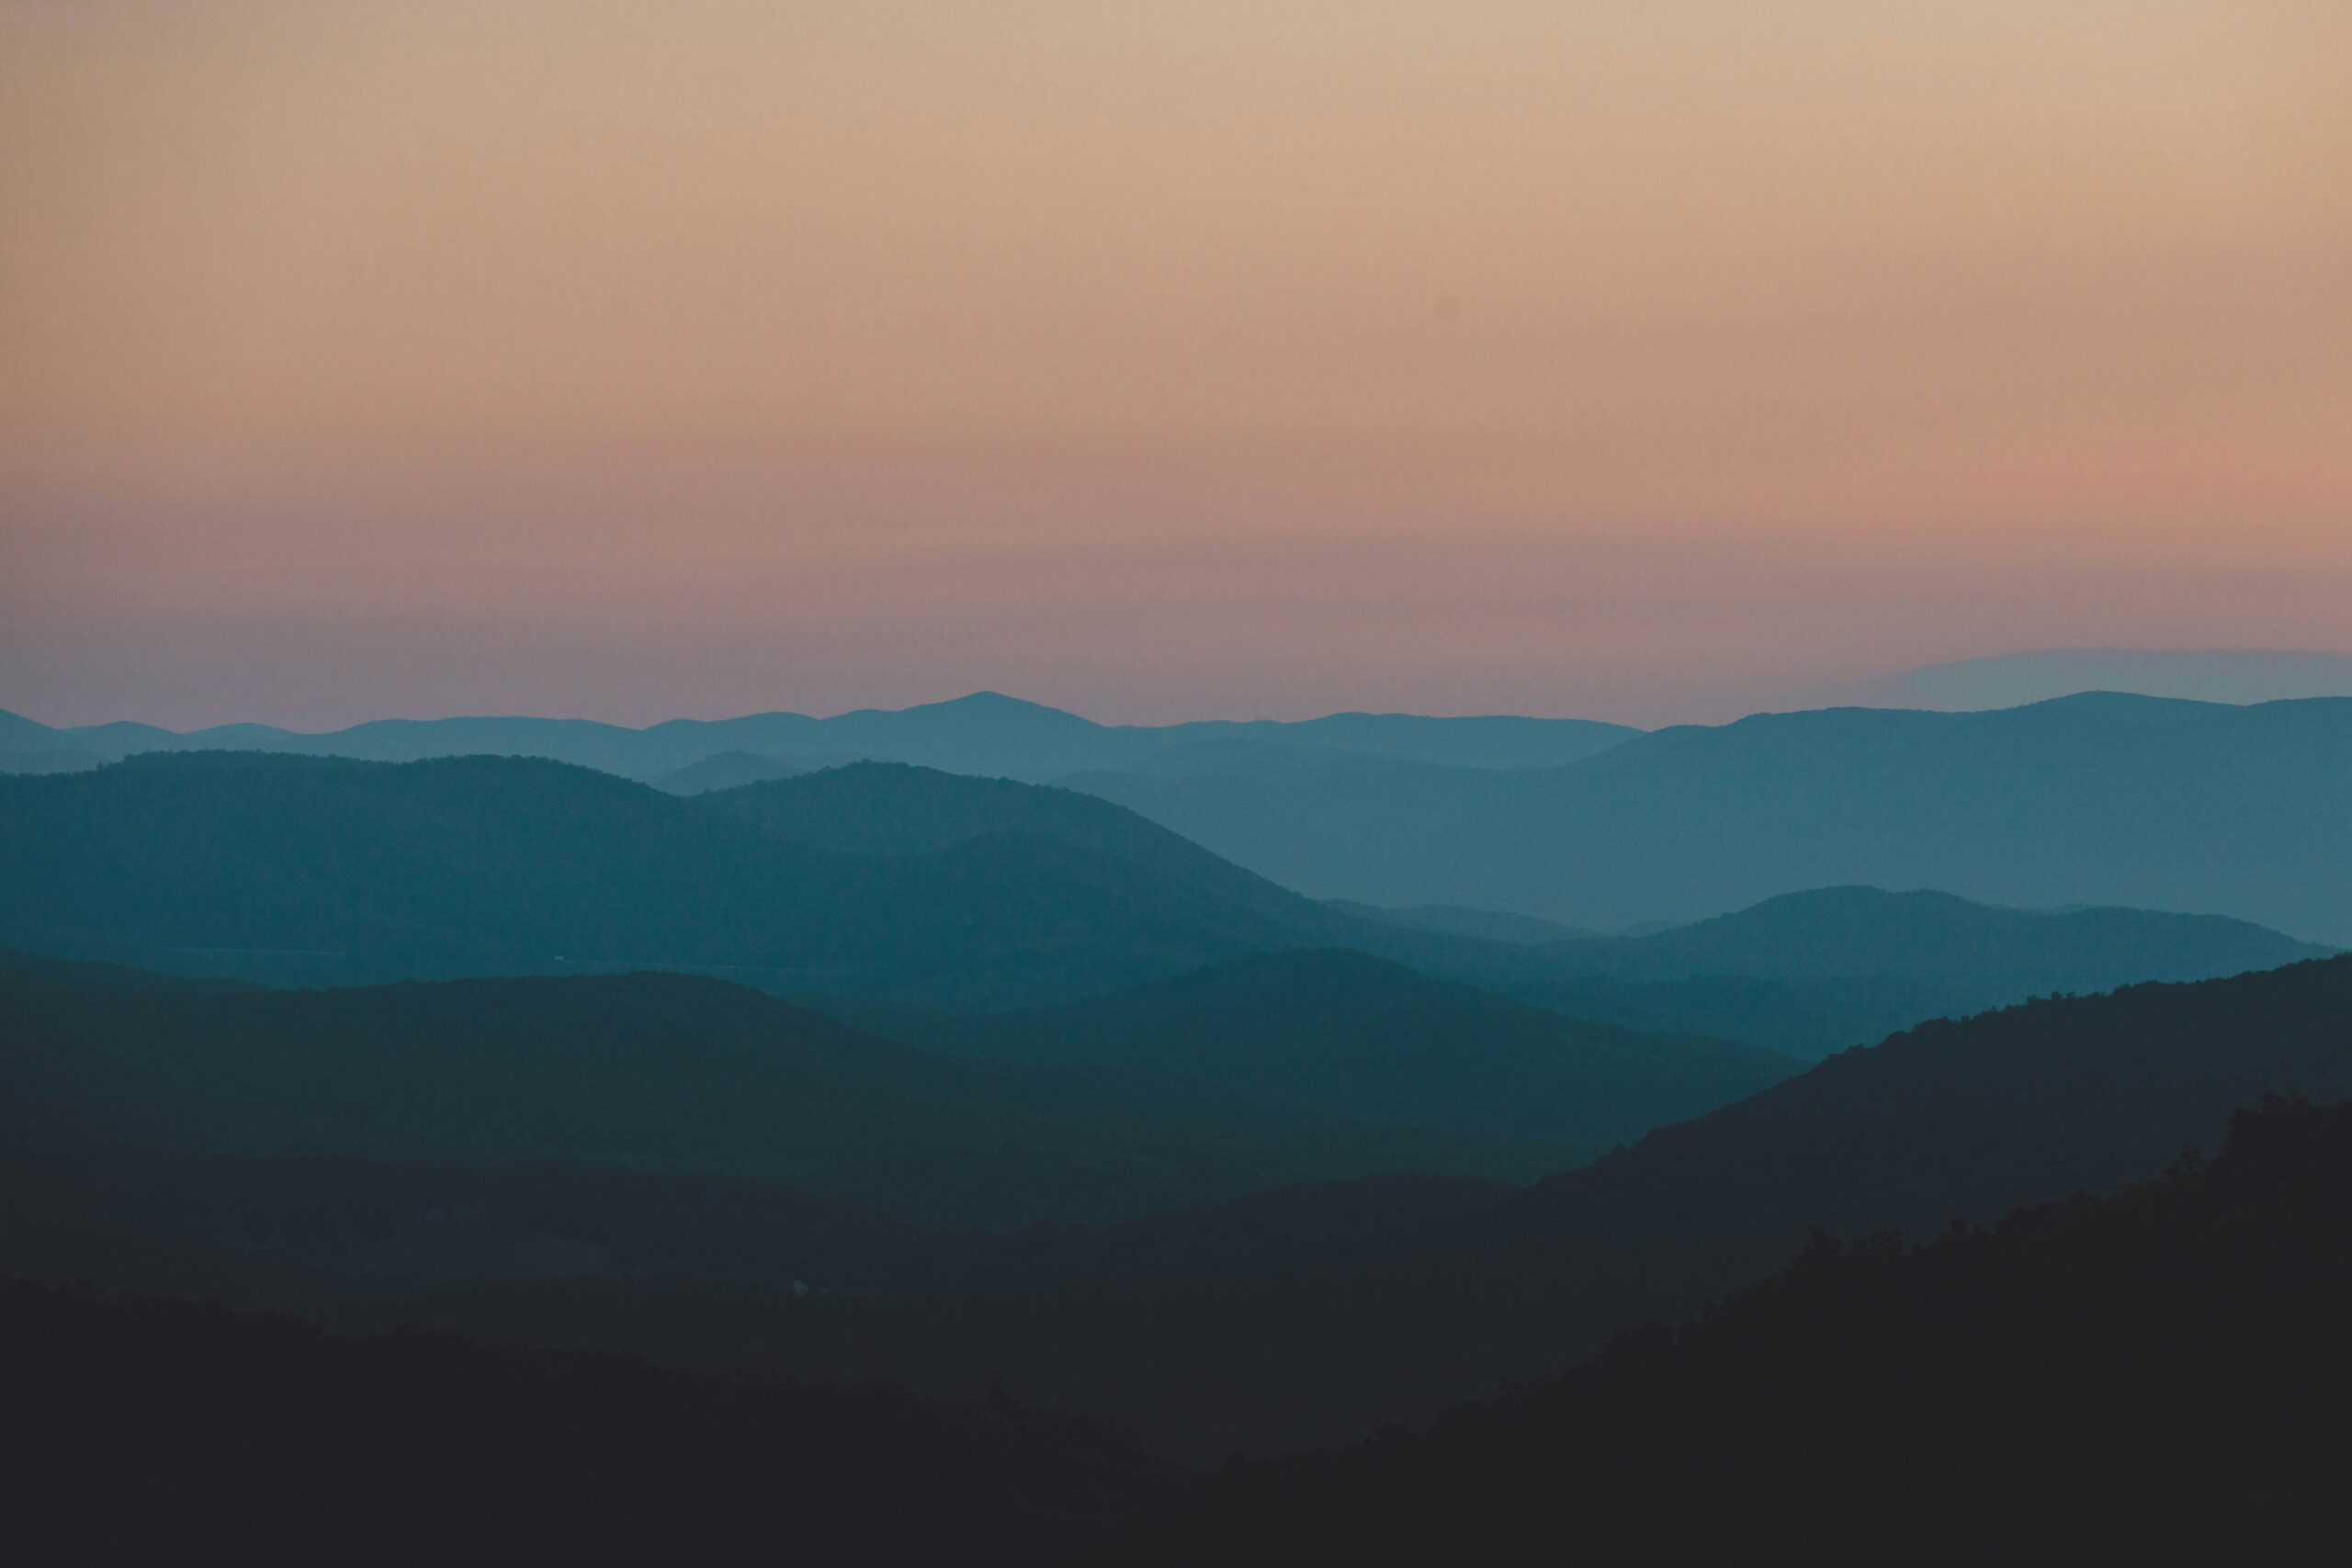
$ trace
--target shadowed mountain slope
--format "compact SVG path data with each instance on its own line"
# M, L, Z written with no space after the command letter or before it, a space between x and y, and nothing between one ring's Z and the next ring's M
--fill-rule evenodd
M989 1225L1120 1217L1298 1181L1415 1169L1486 1173L1545 1158L1541 1146L1351 1122L1323 1112L1225 1104L1145 1105L1066 1075L949 1062L864 1034L756 991L682 975L462 981L322 991L126 988L84 971L11 960L0 965L0 998L11 1024L0 1054L0 1091L147 1145L238 1155L608 1167L804 1184L927 1219Z
M917 1040L963 1056L1037 1064L1110 1066L1209 1084L1266 1103L1319 1110L1363 1120L1608 1143L1723 1105L1789 1076L1797 1065L1778 1054L1725 1042L1651 1035L1572 1020L1354 952L1322 950L1264 954L1060 1009L939 1022Z
M786 761L741 750L721 752L647 781L668 793L683 795L695 795L774 780L788 778L840 763L846 759Z
M1425 905L1399 908L1385 908L1346 900L1329 900L1329 907L1353 919L1408 930L1463 936L1521 946L1537 946L1596 937L1600 933L1527 915L1445 905Z
M1129 810L1079 792L892 763L864 762L718 794L709 803L794 843L843 854L903 856L932 853L998 834L1047 840L1079 852L1138 866L1165 880L1280 923L1305 938L1351 935L1356 923L1223 860Z
M1492 954L1465 955L1467 973L1491 986L1565 1012L1645 1028L1715 1032L1811 1057L1877 1039L1930 1018L1963 1016L2050 993L2098 992L2151 980L2181 981L2224 976L2327 955L2332 950L2229 918L2109 908L2047 911L1993 908L1942 894L1848 887L1786 895L1736 913L1643 937L1590 939L1551 944L1496 963Z

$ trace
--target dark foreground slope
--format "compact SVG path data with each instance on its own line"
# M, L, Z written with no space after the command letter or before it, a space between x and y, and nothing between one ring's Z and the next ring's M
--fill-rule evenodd
M1624 1324L1679 1315L1786 1262L1816 1223L1852 1236L1900 1224L1920 1235L2082 1190L2109 1190L2164 1169L2185 1145L2214 1149L2230 1113L2273 1089L2352 1094L2352 959L2221 981L2035 1005L1914 1033L1829 1062L1760 1095L1526 1190L1456 1180L1372 1181L1272 1191L1108 1228L1027 1234L943 1248L825 1205L703 1190L714 1178L662 1170L582 1179L519 1162L481 1181L448 1165L392 1171L242 1156L96 1178L105 1189L85 1201L70 1190L42 1211L58 1226L82 1216L217 1261L281 1260L320 1272L380 1271L367 1295L329 1304L345 1325L439 1325L500 1339L639 1351L665 1359L836 1379L879 1375L948 1398L977 1398L999 1382L1023 1400L1086 1413L1136 1430L1167 1451L1204 1460L1340 1442L1573 1366ZM738 1240L775 1250L774 1271L730 1272L710 1254ZM691 1031L674 1062L715 1094L740 1096L743 1079L706 1073ZM993 1162L926 1167L923 1190L962 1192ZM1137 1151L1115 1122L1081 1129L1088 1155ZM319 1202L257 1201L243 1194L274 1182L313 1185ZM53 1278L73 1262L71 1233L48 1254ZM796 1301L787 1282L806 1268L821 1292ZM718 1130L761 1120L757 1111L712 1112ZM607 1145L562 1145L572 1160L612 1158ZM137 1280L168 1283L167 1258L150 1257ZM912 1276L874 1267L914 1255ZM653 1101L657 1127L680 1102ZM464 1151L420 1145L443 1162Z
M1119 1557L1136 1562L1358 1563L1770 1561L1911 1562L2335 1560L2341 1552L2340 1485L2352 1457L2352 1364L2340 1328L2352 1305L2352 1109L2277 1100L2233 1118L2222 1153L2127 1194L2019 1213L1991 1232L1966 1228L1912 1250L1890 1237L1850 1247L1818 1238L1783 1274L1723 1302L1678 1332L1657 1325L1620 1336L1598 1359L1564 1377L1346 1452L1228 1470L1180 1525L1140 1528Z
M1640 1328L1569 1374L1345 1450L1228 1468L1188 1484L1091 1427L1032 1413L1005 1398L948 1407L887 1393L718 1381L613 1359L476 1346L439 1334L345 1340L303 1325L189 1305L0 1283L0 1429L11 1441L11 1541L42 1562L181 1552L191 1540L235 1540L243 1561L410 1561L450 1551L595 1561L774 1562L786 1538L795 1557L816 1562L1550 1562L1573 1554L1606 1562L2332 1561L2350 1436L2338 1417L2352 1384L2339 1326L2352 1305L2352 1113L2288 1100L2234 1118L2222 1153L2133 1191L2019 1213L1992 1232L1958 1228L1926 1247L1815 1241L1783 1274L1737 1293L1681 1329Z
M2330 1100L2352 1094L2352 956L2192 985L2132 987L2103 997L2055 998L1959 1021L1935 1021L1868 1049L1850 1050L1732 1107L1657 1133L1589 1169L1548 1179L1513 1200L1511 1224L1529 1239L1555 1235L1765 1236L1780 1245L1814 1224L1850 1236L1884 1228L1931 1229L1956 1216L1977 1220L2078 1190L2109 1190L2157 1170L2185 1148L2214 1149L2231 1112L2268 1092L2298 1089Z
M2161 1171L2186 1147L2217 1148L2231 1112L2276 1089L2352 1095L2352 959L2232 979L2030 1006L1915 1034L1839 1057L1762 1094L1528 1190L1405 1182L1272 1193L1112 1228L1004 1238L944 1299L820 1300L783 1333L761 1303L590 1292L556 1307L546 1294L475 1294L430 1302L434 1320L504 1337L559 1327L576 1343L672 1351L756 1344L762 1365L831 1373L851 1367L953 1397L975 1396L998 1379L1023 1398L1108 1419L1172 1453L1205 1460L1343 1442L1577 1364L1625 1324L1680 1315L1784 1264L1816 1224L1850 1237L1901 1224L1920 1236L2084 1190L2108 1191Z
M1785 1262L1816 1224L1850 1237L1895 1226L1930 1236L1956 1219L1989 1223L2016 1206L2114 1190L2163 1170L2186 1148L2217 1149L2232 1111L2290 1088L2330 1099L2352 1095L2352 958L2193 985L2141 987L2106 997L2043 1002L1913 1033L1838 1056L1758 1095L1523 1190L1394 1193L1397 1224L1381 1222L1382 1195L1357 1190L1346 1203L1237 1203L1208 1224L1164 1223L1065 1238L1036 1260L1066 1292L956 1303L933 1323L914 1312L896 1323L910 1345L865 1339L863 1354L925 1376L916 1344L946 1332L1024 1395L1115 1419L1186 1455L1273 1451L1345 1439L1490 1393L1498 1381L1555 1373L1592 1352L1623 1324L1679 1314ZM1251 1244L1316 1214L1330 1218L1329 1243ZM1118 1293L1082 1287L1088 1277L1169 1282Z
M1054 1010L939 1021L912 1036L920 1043L974 1058L1031 1064L1113 1066L1213 1085L1261 1102L1376 1122L1610 1143L1730 1103L1792 1074L1798 1065L1772 1052L1715 1040L1648 1034L1573 1020L1355 952L1322 950L1264 954Z
M932 1405L884 1389L841 1390L724 1381L623 1359L474 1345L440 1334L342 1339L299 1322L149 1298L112 1299L0 1280L0 1438L8 1450L11 1551L28 1562L170 1560L218 1552L258 1563L495 1561L895 1563L937 1561L1029 1563L1060 1562L1167 1493L1166 1479L1131 1447L1094 1428L996 1402L978 1406Z
M230 1156L139 1144L38 1104L0 1095L0 1275L165 1293L332 1318L339 1302L466 1286L515 1288L594 1282L739 1290L780 1303L806 1291L866 1292L886 1289L943 1248L984 1247L988 1238L920 1225L822 1192L741 1179L606 1166L386 1160L350 1156Z

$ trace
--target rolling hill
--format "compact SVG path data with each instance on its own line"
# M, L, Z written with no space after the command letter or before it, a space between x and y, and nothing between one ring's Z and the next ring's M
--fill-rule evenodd
M147 1145L226 1155L634 1169L811 1187L929 1221L989 1226L1116 1218L1309 1179L1411 1170L1528 1174L1567 1158L1561 1142L1460 1136L1238 1103L1148 1104L1106 1093L1071 1075L953 1063L859 1032L757 991L682 975L459 981L309 992L141 986L44 961L12 958L0 967L0 1004L11 1024L0 1051L0 1094Z
M1985 908L1940 896L1835 888L1777 899L1737 915L1643 937L1541 943L1502 942L1494 918L1443 911L1363 916L1295 895L1112 803L1078 792L878 762L853 765L684 798L560 763L482 756L401 765L226 752L142 757L88 773L0 779L0 939L31 950L289 984L662 968L706 972L797 995L858 995L955 1010L1024 1008L1080 998L1262 952L1351 947L1569 1015L1648 1032L1715 1036L1807 1056L1866 1042L1929 1017L1964 1013L2043 993L2233 972L2321 952L2239 922L2106 908L2050 913Z
M1719 1041L1652 1035L1578 1021L1351 951L1323 950L1261 954L1059 1009L938 1021L910 1038L967 1058L1042 1065L1112 1066L1213 1086L1259 1102L1374 1122L1606 1144L1737 1100L1793 1073L1797 1064L1774 1053Z
M708 803L788 841L839 854L901 856L932 854L999 835L1048 840L1090 857L1136 866L1155 877L1278 923L1302 940L1371 934L1361 923L1242 870L1130 811L1085 793L894 763L864 762L712 795Z
M1785 1263L1816 1224L1851 1236L1901 1224L1923 1235L2083 1190L2108 1191L2165 1168L2185 1147L2216 1148L2232 1111L2288 1087L2325 1097L2352 1090L2352 958L2190 985L2154 985L1926 1026L1871 1050L1850 1052L1712 1114L1656 1132L1590 1167L1521 1189L1448 1179L1347 1181L1238 1195L1219 1207L1168 1211L1107 1228L1023 1236L937 1255L930 1281L906 1299L825 1298L778 1334L776 1292L618 1281L531 1281L401 1297L339 1314L355 1324L436 1324L506 1338L639 1350L671 1359L825 1377L887 1376L956 1398L990 1387L1132 1426L1173 1452L1208 1458L1348 1440L1572 1365L1628 1323L1679 1315ZM596 1199L595 1237L619 1265L662 1256L647 1243L650 1199ZM547 1229L537 1207L490 1183L479 1198L499 1224ZM1084 1150L1142 1151L1120 1121L1082 1129ZM974 1168L936 1161L917 1173L934 1193L975 1180ZM721 1234L801 1234L753 1212ZM870 1200L894 1191L868 1165L847 1193ZM417 1179L386 1177L371 1190L418 1191ZM857 1272L836 1240L826 1267ZM413 1151L454 1157L464 1150L419 1141ZM148 1113L181 1114L175 1099Z
M2052 993L2086 994L2151 980L2185 981L2224 976L2327 955L2333 950L2228 918L2108 908L2044 911L1995 908L1939 893L1845 887L1786 895L1733 914L1640 937L1588 939L1546 944L1496 964L1492 954L1465 955L1470 975L1515 995L1572 1014L1644 1028L1717 1033L1810 1057L1871 1042L1931 1018L1962 1016Z
M399 765L226 752L139 757L93 773L0 779L0 941L38 951L282 981L343 983L399 977L647 968L707 969L780 988L864 991L960 1006L1007 1006L1084 995L1256 951L1332 940L1344 918L1275 888L1090 796L1057 795L1047 810L968 814L930 829L901 812L902 833L928 832L927 847L906 853L820 848L792 833L849 842L851 814L863 810L869 833L892 809L854 806L855 796L914 776L870 769L686 800L581 767L487 756ZM971 793L999 798L985 784L929 775L918 815ZM1061 809L1079 820L1066 832L1046 820ZM1088 846L1125 842L1127 854Z
M1657 1316L1672 1320L1785 1264L1816 1226L1849 1238L1901 1227L1921 1237L2082 1191L2110 1192L2165 1170L2188 1149L2218 1150L2233 1112L2291 1088L2325 1100L2352 1093L2352 957L2191 985L2145 985L2104 997L2046 1000L1956 1023L1932 1023L1873 1048L1849 1052L1738 1102L1522 1190L1354 1188L1343 1193L1263 1194L1208 1215L1167 1215L1026 1249L1034 1286L1006 1254L996 1296L943 1306L982 1362L1027 1395L1123 1422L1176 1451L1204 1458L1351 1442L1388 1423L1419 1421L1510 1382L1558 1373L1600 1348L1617 1329ZM906 1349L879 1336L860 1338L861 1353L894 1375L933 1375L920 1316L905 1322ZM1087 1279L1142 1281L1119 1294L1080 1289ZM972 1386L943 1377L941 1393Z
M784 761L739 750L717 753L692 764L647 780L657 787L674 795L692 795L795 776L848 761L842 758Z
M1408 930L1461 936L1522 946L1537 946L1593 937L1600 933L1527 915L1445 905L1387 908L1343 900L1329 900L1330 907L1353 919Z
M2015 1000L2047 991L2098 991L2145 981L2214 978L2329 955L2330 951L2246 922L2211 916L2185 916L2124 908L1998 909L1938 892L1891 893L1869 887L1837 887L1782 896L1732 914L1636 938L1580 940L1556 945L1547 954L1564 969L1617 979L1652 981L1714 976L1826 980L1889 977L1944 987L1962 997Z

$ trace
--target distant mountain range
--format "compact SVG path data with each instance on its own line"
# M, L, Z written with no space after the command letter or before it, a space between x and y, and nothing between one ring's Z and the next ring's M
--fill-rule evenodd
M1758 1509L1837 1521L1821 1538L1878 1556L1920 1503L2074 1471L2093 1437L2193 1475L2249 1412L2270 1421L2337 1336L2352 1112L2309 1106L2352 1096L2352 959L2305 937L2352 933L2352 700L2232 706L2099 694L1982 714L1830 710L1634 736L1562 760L1578 731L1381 717L1130 733L1000 699L823 722L825 750L693 749L649 768L649 732L551 726L602 763L493 753L391 761L193 744L0 776L0 1274L291 1309L344 1334L411 1326L810 1382L893 1380L965 1408L791 1396L769 1414L857 1412L885 1444L950 1420L949 1455L1024 1431L1050 1444L1046 1538L1094 1544L1156 1484L1114 1447L1093 1506L1083 1428L1014 1419L1032 1403L1109 1421L1187 1461L1333 1447L1299 1465L1238 1464L1184 1486L1187 1520L1107 1561L1539 1559L1740 1547ZM11 1321L80 1337L42 1418L71 1423L75 1379L164 1376L217 1402L210 1358L242 1343L255 1370L379 1400L386 1367L340 1340L0 1282ZM385 1352L447 1377L514 1376L500 1419L596 1429L535 1379L650 1400L703 1429L736 1396L671 1372L469 1355L412 1337ZM112 746L0 718L0 753L55 761ZM361 727L334 744L461 743L463 732ZM1566 1382L1461 1409L1607 1348ZM1688 1455L1737 1478L1686 1504ZM2294 1473L2315 1498L2341 1468L2331 1450ZM860 755L876 736L959 767ZM2186 1416L2164 1369L2194 1350Z
M741 750L720 752L670 773L656 775L646 781L669 793L689 795L792 777L855 761L847 757L777 759Z
M683 798L588 769L528 759L479 757L401 764L220 752L148 755L91 772L0 779L0 940L31 951L285 985L659 968L707 973L791 995L863 997L961 1011L1048 1006L1285 949L1351 949L1570 1015L1657 1034L1717 1037L1805 1056L1866 1043L1926 1018L2151 978L2189 979L2282 964L2323 951L2236 921L2104 909L2058 915L1983 908L1949 897L1835 889L1776 899L1732 917L1643 937L1532 942L1475 933L1476 911L1357 912L1295 895L1107 800L1075 791L866 762ZM1549 928L1505 919L1483 924L1522 939Z
M2352 774L2352 697L2231 705L2091 692L2021 707L1965 714L1844 707L1643 733L1585 721L1342 715L1310 721L1111 727L991 693L898 712L669 722L644 729L537 718L381 721L321 736L239 725L180 735L133 724L58 730L0 714L0 764L41 773L144 751L243 749L395 761L461 754L537 755L651 781L676 794L711 793L867 758L1070 787L1114 800L1262 877L1317 898L1422 912L1393 924L1525 942L1526 930L1475 929L1434 910L1524 917L1603 932L1689 923L1789 892L1845 884L1943 890L1981 903L2035 908L2096 905L2234 916L2316 941L2352 945L2352 813L2342 809L2342 781Z
M586 768L521 758L475 757L402 764L231 752L143 755L95 772L0 779L0 940L36 951L285 983L657 968L707 971L783 990L871 992L956 1006L1018 1006L1089 994L1273 947L1329 944L1349 927L1346 918L1222 863L1137 817L1090 796L1039 789L985 830L949 830L909 800L903 832L930 836L909 853L861 840L847 807L826 818L820 802L890 790L906 773L858 769L684 799ZM952 797L1025 787L927 773L933 793ZM1125 853L1099 846L1124 834Z
M1238 863L1315 897L1398 906L1449 904L1518 912L1608 931L1656 920L1693 921L1792 891L1844 884L1941 890L1980 902L2030 908L2098 905L2231 915L2316 941L2352 945L2352 698L2239 706L2091 694L2001 712L1962 714L1856 709L1758 716L1726 726L1659 730L1565 767L1512 773L1358 757L1311 769L1165 775L1096 771L1066 782L1118 801Z
M950 771L1041 782L1088 769L1186 769L1200 755L1279 767L1295 758L1371 756L1491 769L1548 768L1588 757L1639 732L1626 727L1584 720L1341 714L1302 722L1206 721L1159 727L1103 726L1058 710L989 692L897 711L862 710L827 718L778 712L716 721L673 720L639 729L584 720L496 716L375 721L317 735L247 723L180 733L132 722L59 728L0 711L0 771L48 772L157 750L243 750L400 762L467 753L541 757L653 781L684 794L862 759L911 762Z
M1845 700L1874 705L1969 711L2017 706L2091 690L2222 703L2248 704L2352 694L2352 653L2275 650L2180 651L2091 649L2032 651L1928 666L1840 694Z

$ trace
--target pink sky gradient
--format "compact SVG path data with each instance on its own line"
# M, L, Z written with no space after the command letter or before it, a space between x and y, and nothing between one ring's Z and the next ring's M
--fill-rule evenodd
M50 721L267 719L315 728L389 714L533 710L623 719L907 704L993 686L1115 721L1387 708L1569 713L1651 724L1785 705L1906 666L2040 646L2352 648L2352 8L2326 0L2220 4L1463 3L887 4L28 4L0 0L0 704Z

